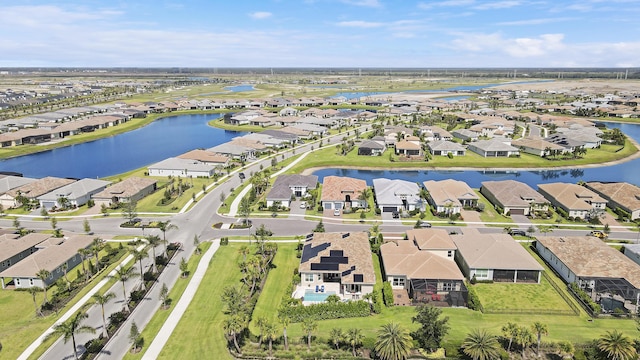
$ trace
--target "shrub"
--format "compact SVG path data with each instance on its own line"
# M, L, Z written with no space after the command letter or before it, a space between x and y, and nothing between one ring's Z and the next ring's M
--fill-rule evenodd
M383 284L383 290L382 288L383 294L383 298L386 306L389 307L393 305L394 303L393 292L392 287L390 282L386 281Z
M229 244L229 240L228 237L222 237L220 240L220 244L221 246L225 246Z
M374 313L378 314L382 312L383 307L383 303L382 292L379 286L377 285L376 285L372 294L372 309Z
M601 306L593 301L589 295L575 283L569 283L569 287L574 294L580 299L582 303L589 307L593 314L597 316L601 311Z
M106 342L106 339L99 337L100 338L95 338L89 341L85 344L85 349L87 353L92 354L97 354L101 351L104 346Z
M336 304L324 303L315 304L307 306L291 306L282 308L281 310L284 314L288 315L292 322L301 322L305 319L323 320L332 319L358 317L364 317L369 316L371 312L369 303L361 300L359 301L355 301L341 302Z
M482 305L479 297L474 286L472 285L468 285L468 294L467 305L469 309L476 311L483 311L483 307Z

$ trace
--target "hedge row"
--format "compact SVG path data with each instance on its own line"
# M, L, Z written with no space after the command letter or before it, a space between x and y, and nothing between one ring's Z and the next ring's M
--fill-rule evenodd
M569 283L569 287L572 291L579 299L581 302L590 308L594 316L598 316L601 311L601 306L592 300L590 296L582 289L575 283Z
M301 322L306 319L321 320L357 317L364 317L369 316L371 312L370 305L368 302L360 300L361 301L355 301L341 302L333 304L329 303L322 303L305 306L291 306L283 307L280 311L291 319L291 322Z

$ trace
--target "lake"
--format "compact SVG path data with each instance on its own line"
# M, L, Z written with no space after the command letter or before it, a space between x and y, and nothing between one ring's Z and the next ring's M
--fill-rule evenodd
M209 120L219 118L221 114L199 114L197 115L183 115L166 117L155 121L141 128L125 133L89 142L0 161L0 171L12 171L22 173L25 177L40 178L48 176L80 178L94 178L115 175L139 168L194 149L212 147L229 141L241 133L214 128L207 124Z

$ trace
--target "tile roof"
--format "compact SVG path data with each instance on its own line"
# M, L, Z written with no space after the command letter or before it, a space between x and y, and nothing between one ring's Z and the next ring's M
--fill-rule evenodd
M594 207L588 202L595 203L606 203L607 201L596 193L582 186L576 184L562 183L551 183L547 184L538 184L539 189L553 198L564 207L570 210L590 210Z
M312 239L305 242L303 247L299 272L334 273L341 272L341 284L348 284L358 283L369 284L375 284L375 273L368 236L367 232L355 232L353 233L315 233ZM346 258L347 262L338 264L338 270L312 270L312 264L320 264L323 257L329 257L332 251L342 251L342 256ZM363 281L354 281L354 275L362 275Z
M452 280L464 280L464 276L459 269L456 262L426 251L419 250L411 241L405 240L399 240L383 244L380 249L385 275L403 275L409 279L429 279Z
M377 204L380 205L403 205L403 200L406 200L407 204L421 204L420 193L420 187L414 182L396 179L393 180L384 178L377 178L372 180Z
M423 184L429 193L429 195L437 205L445 206L451 204L461 206L459 199L473 199L478 200L479 198L477 195L465 182L451 179L444 180L438 181L433 180L425 181Z
M63 178L51 177L46 177L27 184L13 189L7 192L7 196L8 195L15 197L21 194L26 197L32 199L36 198L47 193L63 186L68 185L76 181L77 180Z
M543 151L548 148L551 150L564 150L564 147L550 142L543 139L522 138L512 141L512 145L516 147L526 147Z
M38 200L56 200L63 196L71 200L77 199L95 191L101 191L112 182L96 179L85 178L59 188L38 197Z
M454 152L462 151L466 151L466 148L459 144L451 141L445 140L437 140L431 142L427 144L428 148L432 151L456 151Z
M640 210L640 187L624 182L607 183L603 182L587 182L586 186L603 196L605 198L617 203L631 211Z
M504 180L502 181L490 181L482 182L482 188L491 193L502 207L510 206L527 207L532 203L542 204L547 201L543 196L528 185L524 183L513 180Z
M326 176L323 181L321 201L344 201L346 195L350 195L352 200L356 200L367 187L366 181L348 177Z
M19 238L18 239L19 234L4 234L0 236L0 248L2 251L0 254L0 261L8 259L30 248L35 246L48 238L51 235L31 233Z
M272 200L276 201L281 200L289 200L293 192L291 188L297 186L309 189L314 189L317 187L318 177L314 175L305 175L293 174L291 175L282 175L278 176L266 197L267 200Z
M36 181L36 179L18 176L5 176L0 179L0 194L5 193L13 189Z
M408 239L414 242L419 250L453 250L458 249L446 229L426 228L424 229L411 229L406 232Z
M412 142L405 140L401 140L395 145L396 149L413 150L421 150L421 146Z
M597 238L589 236L560 237L554 236L540 236L536 238L540 244L547 248L575 274L580 277L624 278L637 289L640 289L640 266L619 251L609 246Z
M178 158L183 159L195 160L207 163L225 164L230 160L227 156L214 153L210 151L200 149L196 149L177 156Z
M142 190L157 183L157 180L149 178L131 177L110 186L100 192L92 195L92 198L103 198L110 199L116 196L120 198L127 198L138 194Z
M525 249L508 234L485 234L481 233L476 229L464 229L464 234L451 235L452 238L458 249L458 253L462 256L470 268L481 269L518 270L543 270L543 268Z

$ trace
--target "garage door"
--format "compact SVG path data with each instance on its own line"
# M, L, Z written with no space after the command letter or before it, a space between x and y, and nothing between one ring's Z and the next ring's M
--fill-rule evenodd
M42 202L42 206L48 210L52 209L56 204L57 203L53 202L49 201L50 202L44 201L46 202Z
M329 203L325 203L324 209L331 210L332 208L333 203L327 202Z
M385 212L393 212L397 211L397 207L383 207L382 211Z
M510 214L513 215L524 215L524 211L526 211L523 209L510 209Z

